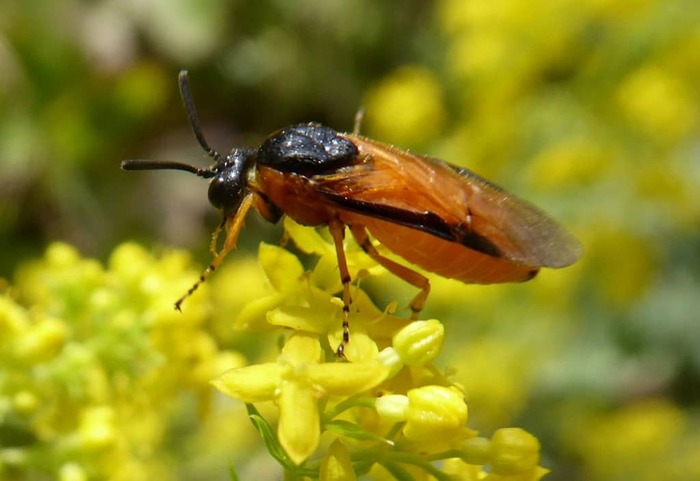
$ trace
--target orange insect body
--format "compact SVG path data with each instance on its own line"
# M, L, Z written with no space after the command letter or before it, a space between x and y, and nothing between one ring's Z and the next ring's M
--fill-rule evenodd
M274 223L285 214L299 223L311 226L327 225L335 243L343 289L344 313L344 343L348 343L349 287L350 279L342 243L346 225L364 251L387 269L421 290L410 304L415 316L422 308L430 288L428 278L381 255L371 242L368 232L381 244L407 261L445 277L471 283L492 283L529 280L543 267L563 268L579 259L582 249L577 240L539 209L469 171L430 157L416 155L356 134L342 134L318 124L296 125L271 134L258 149L234 149L225 158L210 148L201 132L189 91L186 72L180 72L180 89L195 134L200 144L216 162L210 168L199 168L183 163L136 160L122 162L122 168L130 170L174 169L187 171L212 180L209 189L210 202L222 211L227 234L224 245L197 283L176 304L177 308L220 264L235 244L247 211L252 208Z

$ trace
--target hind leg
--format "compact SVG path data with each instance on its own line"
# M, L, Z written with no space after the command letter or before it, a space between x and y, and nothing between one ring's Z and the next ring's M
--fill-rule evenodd
M364 226L356 225L351 225L350 229L353 236L363 250L373 259L392 273L410 284L420 289L420 291L414 298L409 305L412 312L411 319L417 319L420 312L422 310L430 291L430 283L428 278L413 270L381 255L374 246L371 241Z

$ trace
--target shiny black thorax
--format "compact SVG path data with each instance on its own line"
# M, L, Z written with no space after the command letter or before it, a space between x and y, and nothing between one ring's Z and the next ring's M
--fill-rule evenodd
M354 162L358 154L358 148L348 139L341 136L334 130L319 124L312 123L292 126L278 131L269 136L258 149L234 149L211 168L214 174L209 187L209 199L213 206L222 211L225 216L235 213L244 197L249 191L248 172L257 165L264 166L277 170L309 177L320 174L328 173Z
M357 147L347 138L339 136L337 132L327 127L312 123L292 126L281 130L273 134L266 139L258 151L257 156L257 163L280 171L296 173L307 176L331 172L354 161L358 153Z

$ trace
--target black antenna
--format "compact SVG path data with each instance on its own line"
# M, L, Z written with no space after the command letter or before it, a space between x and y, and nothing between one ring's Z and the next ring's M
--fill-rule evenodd
M220 162L221 156L218 152L209 146L203 134L189 87L189 79L187 70L181 70L178 77L180 94L188 116L192 129L199 144L216 163ZM120 167L124 170L179 170L189 172L204 178L212 178L216 173L209 168L201 168L181 162L133 159L133 160L123 160Z
M178 170L190 172L204 178L211 178L216 174L208 168L199 168L192 165L180 162L172 161L144 160L141 159L123 160L120 167L124 170L132 171L145 170Z
M187 70L181 70L178 77L180 93L193 131L197 140L200 145L214 161L218 163L221 158L220 154L215 150L209 146L202 132L195 107L189 87L189 79Z

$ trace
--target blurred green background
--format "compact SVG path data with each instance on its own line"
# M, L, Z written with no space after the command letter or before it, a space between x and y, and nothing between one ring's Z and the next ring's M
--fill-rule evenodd
M118 244L135 238L149 246L174 246L190 250L203 265L208 261L208 236L220 219L207 202L205 182L183 173L126 173L119 170L120 161L131 157L176 160L205 165L207 161L192 136L177 92L177 71L187 68L205 134L216 149L256 145L270 132L295 122L318 121L339 130L350 130L357 107L366 106L365 135L466 166L543 207L576 234L587 248L584 258L571 269L543 273L533 282L516 286L463 286L437 278L425 314L444 320L450 340L441 364L453 367L470 396L471 425L486 432L504 425L519 425L536 435L543 444L543 465L552 469L551 480L700 479L700 3L695 0L510 0L371 1L307 0L217 1L213 0L93 1L4 0L0 17L0 277L12 281L16 267L40 255L53 239L77 245L82 254L104 260ZM277 241L282 232L251 215L234 257L253 256L259 240ZM389 278L371 289L379 305L396 298L404 305L414 291Z

